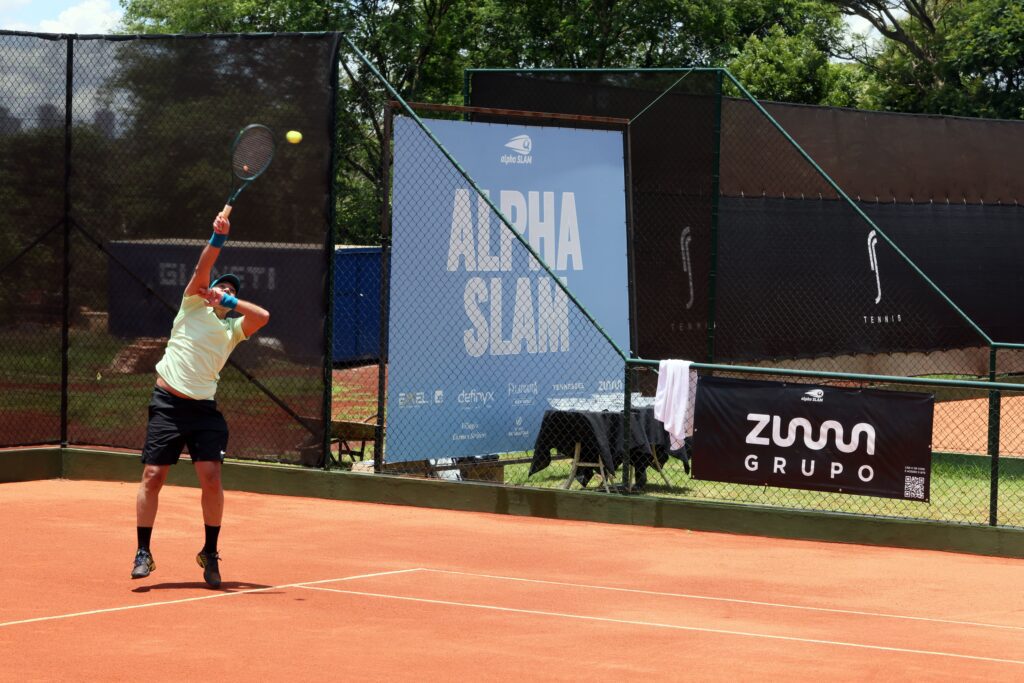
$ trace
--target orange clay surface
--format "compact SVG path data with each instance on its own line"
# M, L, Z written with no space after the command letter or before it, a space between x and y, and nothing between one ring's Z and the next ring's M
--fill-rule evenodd
M206 589L194 559L202 537L198 489L167 487L162 494L153 547L158 570L146 580L129 579L134 543L134 484L53 480L0 485L0 532L4 560L0 565L0 680L272 681L609 680L1021 680L1024 676L1024 597L1021 561L956 554L786 540L228 492L222 550L223 589Z

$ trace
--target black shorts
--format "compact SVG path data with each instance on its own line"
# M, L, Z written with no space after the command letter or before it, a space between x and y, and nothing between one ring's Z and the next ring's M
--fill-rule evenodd
M148 408L149 415L146 438L142 453L142 463L149 465L172 465L177 463L184 447L188 448L192 461L223 461L228 443L228 430L227 425L214 400L195 400L178 397L160 387L155 387Z

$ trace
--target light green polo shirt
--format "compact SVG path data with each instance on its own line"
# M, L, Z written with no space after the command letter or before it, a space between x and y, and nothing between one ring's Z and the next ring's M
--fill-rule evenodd
M234 348L247 338L242 329L242 317L223 319L218 318L212 307L208 307L200 295L183 296L180 309L174 320L170 337L163 357L156 366L156 371L172 388L185 395L198 400L212 399L215 395L220 372Z

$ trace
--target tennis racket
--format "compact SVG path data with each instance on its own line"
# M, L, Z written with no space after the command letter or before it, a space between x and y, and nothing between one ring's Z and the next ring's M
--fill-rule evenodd
M267 127L260 124L251 124L242 129L237 135L232 145L232 190L222 212L225 217L229 216L235 201L241 192L268 168L274 156L275 146L273 132ZM241 181L236 188L236 181Z

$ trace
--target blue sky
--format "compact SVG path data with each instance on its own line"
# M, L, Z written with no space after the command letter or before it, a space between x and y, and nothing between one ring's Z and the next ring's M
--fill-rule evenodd
M55 33L107 33L117 24L122 13L118 0L0 0L0 29Z

